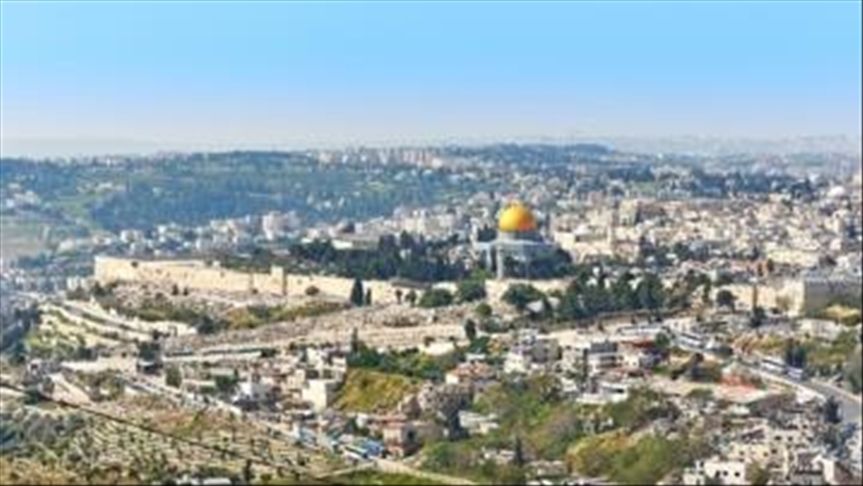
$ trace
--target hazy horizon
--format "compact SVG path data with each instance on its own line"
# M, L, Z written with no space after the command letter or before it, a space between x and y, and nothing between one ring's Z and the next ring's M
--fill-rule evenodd
M698 136L720 139L776 140L810 136L844 136L858 152L861 127L861 2L595 3L322 3L3 3L0 30L0 140L3 156L40 156L252 148L281 150L354 145L418 145L460 141L487 143L497 141L631 138L652 139Z
M447 139L372 141L349 143L332 142L328 143L263 144L245 143L210 144L195 144L176 142L157 142L141 140L20 140L4 141L0 155L4 158L65 158L107 156L147 156L163 153L212 153L236 151L277 151L336 150L358 148L434 147L447 145L482 146L506 143L529 144L555 144L597 143L626 152L644 152L691 153L709 155L747 152L756 153L788 154L806 152L831 152L860 156L863 151L863 137L831 136L804 136L768 139L711 137L690 135L659 137L644 137L597 135L580 135L565 137L537 136Z

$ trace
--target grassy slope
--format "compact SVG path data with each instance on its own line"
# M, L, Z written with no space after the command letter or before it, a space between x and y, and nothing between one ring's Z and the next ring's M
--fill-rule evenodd
M345 384L338 397L336 405L339 409L352 412L385 412L393 409L404 398L410 394L416 392L419 387L416 381L398 375L388 374L367 370L353 369L348 372Z
M391 474L378 471L366 471L342 477L334 478L334 480L340 483L345 483L353 485L400 485L409 486L432 485L437 484L428 480L401 474Z
M652 435L646 435L637 440L619 431L615 431L584 439L569 451L569 459L574 469L584 475L604 477L621 484L655 484L672 472L682 468L689 462L690 450L685 440L673 439Z
M358 473L330 478L332 482L340 484L355 485L370 485L395 486L399 485L410 486L420 486L424 485L433 486L436 484L427 480L407 475L385 473L378 471L364 471ZM307 478L303 478L299 480L292 478L274 478L267 481L261 481L260 484L290 486L296 485L319 484L327 484L321 481L314 481Z

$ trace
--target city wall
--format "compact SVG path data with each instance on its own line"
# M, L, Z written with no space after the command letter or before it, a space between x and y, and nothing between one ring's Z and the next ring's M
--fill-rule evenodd
M321 293L349 298L353 285L353 279L337 277L295 274L289 274L279 267L273 267L270 272L248 272L228 269L208 265L200 260L177 260L151 261L112 257L96 256L94 276L96 281L103 285L113 282L125 282L148 283L160 285L177 285L180 289L187 288L192 290L222 292L253 292L288 297L304 296L308 288L316 287ZM373 303L390 303L396 301L396 288L392 283L385 281L363 281L364 290L371 290Z
M270 272L253 273L211 266L200 260L170 260L154 261L102 256L96 256L95 261L95 280L103 285L113 282L147 283L168 286L176 285L182 289L218 292L254 292L290 298L304 296L310 287L316 287L322 294L349 299L354 279L340 277L294 274L287 273L280 267L273 267ZM795 317L817 310L839 297L861 299L861 282L857 279L830 278L822 279L797 278L754 286L749 284L734 284L713 290L712 299L722 289L731 291L735 296L738 309L750 311L753 303L767 309L778 308ZM552 290L565 290L566 280L526 281L507 279L486 281L486 290L489 302L498 302L510 286L516 283L527 283L546 293ZM394 304L399 287L388 281L363 281L364 290L371 290L373 303ZM434 285L454 292L456 286L452 281ZM404 295L409 289L401 288Z
M354 282L349 278L285 273L280 267L273 267L269 273L256 273L225 269L217 266L209 266L201 260L173 260L153 261L101 256L96 256L95 261L95 280L103 285L113 282L124 282L147 283L169 286L176 285L181 289L185 288L201 291L230 292L254 292L287 297L303 296L308 288L315 287L324 294L348 298ZM396 301L396 287L392 282L368 280L363 282L364 289L371 290L373 303L392 303ZM499 301L511 284L522 282L517 280L487 280L486 289L490 301ZM566 283L562 280L524 281L545 292L555 289L565 289ZM450 282L435 285L455 292L455 284ZM407 293L407 289L402 288L402 294Z
M860 302L861 296L861 280L854 278L848 277L804 278L787 279L781 282L773 282L756 286L749 284L734 284L713 289L712 297L715 301L717 293L722 290L728 290L735 296L737 308L743 310L751 310L754 303L765 309L778 308L793 317L805 315L809 313L818 311L839 299L847 299Z

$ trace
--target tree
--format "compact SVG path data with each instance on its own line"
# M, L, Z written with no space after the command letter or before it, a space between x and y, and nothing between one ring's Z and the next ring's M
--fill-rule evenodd
M526 463L523 447L522 441L520 436L516 436L514 445L513 464L517 467L523 467Z
M226 321L220 320L217 321L208 315L202 315L194 318L194 326L199 334L205 334L203 335L213 334L225 328L227 325Z
M396 289L395 292L395 296L398 304L401 304L403 299L403 293L401 289Z
M215 376L215 382L216 388L220 393L228 395L234 393L238 382L238 379L235 377L230 377L222 375Z
M716 287L722 287L733 283L733 278L729 274L723 273L718 275L714 283Z
M477 327L475 322L471 319L467 319L464 324L464 329L466 337L471 344L476 340L477 336Z
M469 279L458 282L456 293L456 300L462 303L467 302L471 302L483 299L486 297L485 283L479 280Z
M306 296L310 296L311 297L319 294L321 292L320 291L317 286L311 285L307 287L306 288L304 292Z
M704 357L702 353L695 353L690 359L688 365L687 374L690 381L698 381L701 376L701 365L704 361Z
M764 486L768 484L770 480L770 471L758 463L751 463L747 466L746 473L746 478L752 486Z
M733 293L726 289L723 289L718 291L715 298L715 302L717 306L727 308L734 309L736 297Z
M573 286L571 286L562 296L559 304L556 310L557 312L557 319L561 321L570 321L583 318L588 316L588 312L581 303L581 298Z
M178 388L182 385L182 375L179 368L176 366L171 366L166 369L166 373L165 380L167 386Z
M406 231L402 231L399 236L399 240L398 244L400 249L407 250L412 250L415 245L415 241L411 235L411 234Z
M415 290L412 289L406 294L405 299L411 306L415 305L418 298L417 294Z
M524 311L529 303L545 298L545 295L540 291L531 285L527 284L512 284L502 296L502 300L516 308L520 312Z
M661 281L658 276L652 273L646 273L642 278L637 287L636 292L638 296L638 301L641 307L646 309L655 310L663 307L665 299L665 292Z
M161 345L156 341L148 341L146 342L141 342L137 344L138 352L138 359L146 361L157 361L160 355L161 351Z
M805 348L797 343L793 340L789 339L786 343L784 350L784 361L786 365L792 368L805 369L807 362L807 352Z
M34 387L28 387L25 391L23 401L24 404L31 405L41 402L43 398L42 394L38 388Z
M749 326L753 329L757 329L761 327L764 323L767 317L766 312L762 306L756 306L753 310L753 312L749 320Z
M483 319L488 319L492 314L492 309L490 305L485 302L481 302L483 303L478 304L476 308L474 309L474 313L479 317Z
M636 293L633 289L631 283L634 277L628 272L624 272L611 286L610 291L613 305L616 310L633 310L638 308L638 297Z
M783 352L783 359L784 363L788 366L793 366L795 358L795 351L796 343L791 339L786 341Z
M372 304L372 292L371 288L370 288L366 290L364 298L364 305L367 306L371 306Z
M152 329L151 332L151 340L155 342L156 342L160 341L163 336L163 332L162 334L158 329Z
M364 301L364 294L363 287L362 283L360 279L355 279L353 285L350 296L350 301L353 305L358 307L363 305Z
M807 352L806 348L801 345L797 345L794 352L793 357L793 367L800 369L805 369L807 365L808 359Z
M180 295L180 290L177 284L173 284L171 288L171 294L172 296L176 296Z
M825 422L832 425L838 424L842 422L842 419L840 405L838 401L834 396L830 396L825 402L822 408L823 417Z
M418 305L423 308L433 308L449 306L453 303L454 299L452 293L445 289L433 288L425 292L421 297Z
M27 350L26 346L22 340L18 340L12 347L10 353L10 363L19 366L25 364L27 359Z
M247 459L244 466L242 474L244 484L251 484L254 478L254 474L252 465L251 461Z
M665 333L660 332L656 336L654 340L654 348L661 352L666 353L669 349L671 344L671 340L669 336Z
M352 330L350 344L350 351L352 354L358 352L360 348L361 344L359 337L358 328L353 328Z

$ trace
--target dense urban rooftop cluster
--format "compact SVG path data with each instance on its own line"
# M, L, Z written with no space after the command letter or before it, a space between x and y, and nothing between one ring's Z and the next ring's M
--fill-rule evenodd
M1 367L0 480L15 482L27 473L55 480L192 483L513 484L857 484L861 478L861 258L863 247L859 154L685 156L619 152L595 143L568 146L532 145L166 155L62 161L5 160L0 187L4 250L0 281Z

